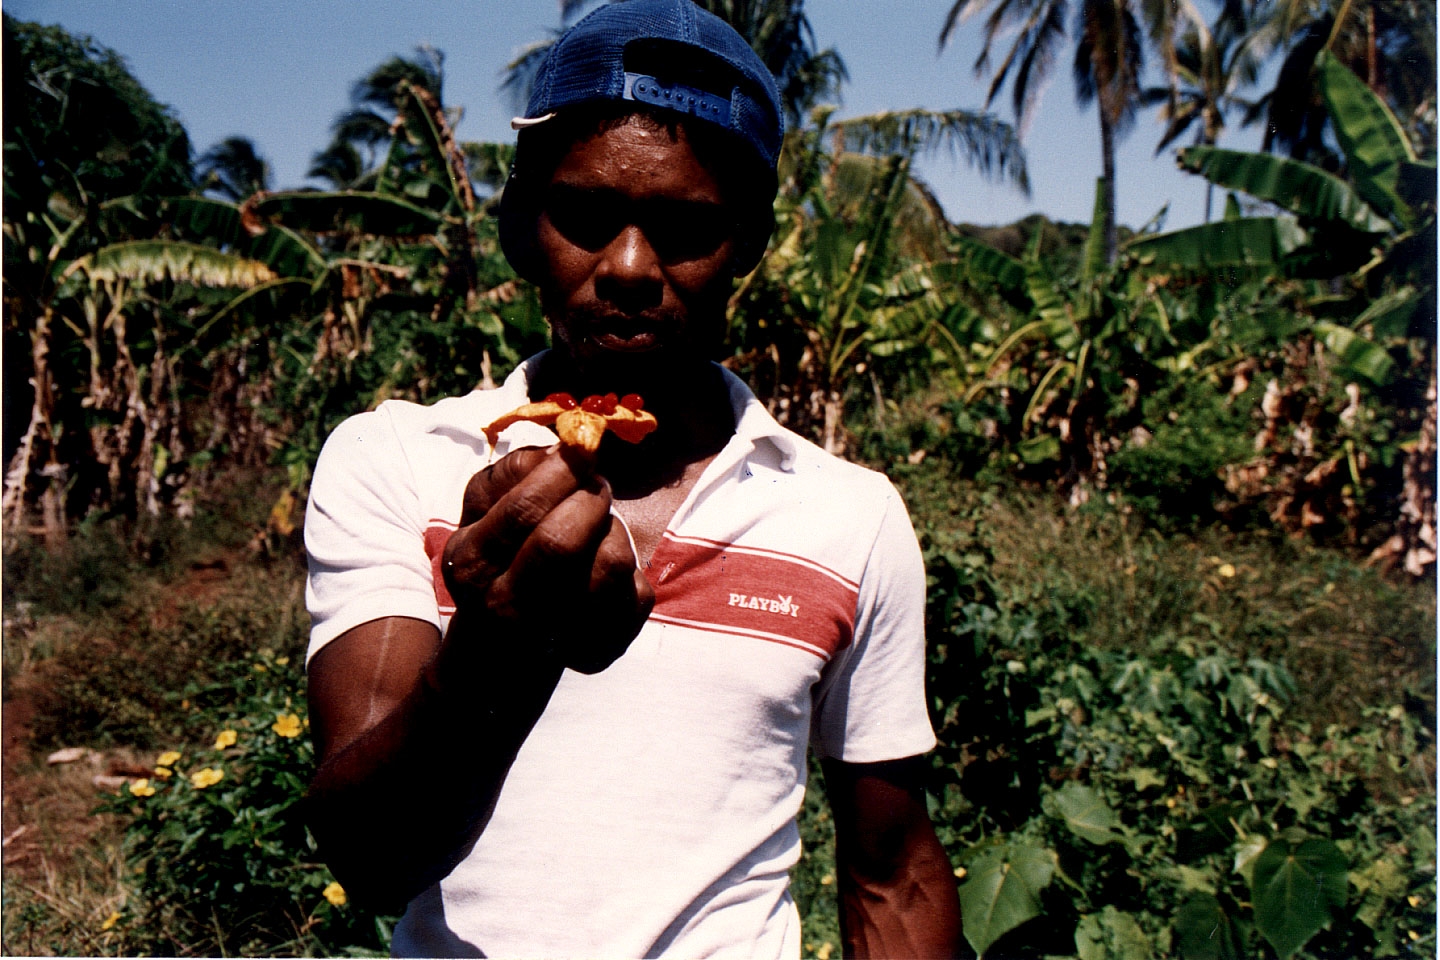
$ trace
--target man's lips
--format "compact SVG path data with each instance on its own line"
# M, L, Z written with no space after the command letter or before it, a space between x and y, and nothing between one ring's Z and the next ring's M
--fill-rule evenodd
M658 348L662 342L662 333L668 326L664 320L615 316L592 316L585 319L583 329L587 338L604 349L619 352L645 352Z

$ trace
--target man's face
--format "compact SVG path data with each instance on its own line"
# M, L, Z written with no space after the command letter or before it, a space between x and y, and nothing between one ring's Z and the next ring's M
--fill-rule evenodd
M549 276L542 291L558 349L570 354L585 377L616 391L643 389L644 382L672 375L711 355L723 336L725 306L733 278L734 224L718 181L698 160L682 128L673 134L655 123L632 117L573 146L554 171L538 223L538 243Z

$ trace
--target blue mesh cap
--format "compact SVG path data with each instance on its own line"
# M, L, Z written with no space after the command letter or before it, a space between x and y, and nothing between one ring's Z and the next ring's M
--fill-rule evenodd
M784 127L775 79L745 40L729 24L688 0L616 0L593 11L558 39L538 69L524 117L514 119L511 126L520 130L541 123L567 107L598 101L635 101L698 117L722 127L751 147L772 171L776 168Z

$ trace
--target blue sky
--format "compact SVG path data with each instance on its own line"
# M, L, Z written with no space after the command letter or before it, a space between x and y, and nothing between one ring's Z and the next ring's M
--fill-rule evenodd
M248 136L271 164L276 187L303 187L310 158L327 144L332 119L347 108L351 83L392 54L408 55L421 43L445 52L445 100L466 110L457 132L465 140L510 140L511 103L498 90L501 69L517 49L558 25L558 4L550 0L410 0L246 0L5 0L5 12L19 19L60 25L123 54L136 77L186 125L197 152L230 135ZM980 110L988 85L971 71L983 27L979 17L962 24L956 40L940 55L935 42L950 0L808 0L807 9L820 45L836 47L851 71L838 117L913 107ZM920 170L954 221L981 224L1005 224L1037 211L1061 221L1089 222L1100 165L1098 127L1094 107L1081 112L1075 105L1067 54L1058 60L1024 140L1033 188L1028 199L1009 186L987 183L961 162L942 156L921 163ZM1138 228L1169 203L1168 228L1198 224L1203 217L1204 181L1176 170L1172 151L1154 156L1162 127L1153 112L1142 113L1118 152L1118 220ZM1225 146L1255 150L1260 132L1236 128L1220 141ZM995 108L1008 121L1008 99Z

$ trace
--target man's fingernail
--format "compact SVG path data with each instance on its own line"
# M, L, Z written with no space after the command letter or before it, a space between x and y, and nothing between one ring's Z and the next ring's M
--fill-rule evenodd
M557 442L546 449L545 452L547 455L557 453L561 448L561 443L557 441Z

